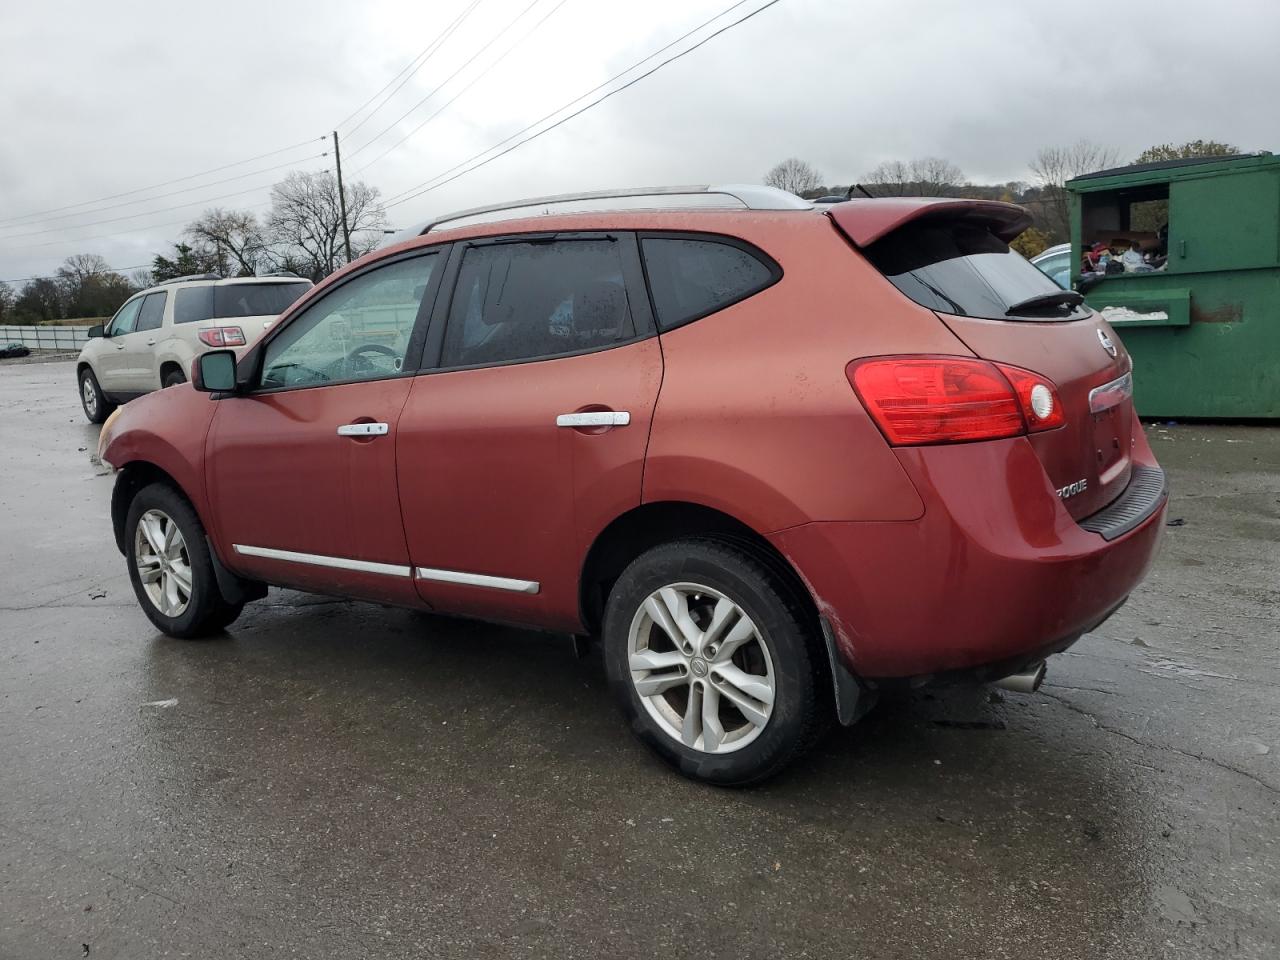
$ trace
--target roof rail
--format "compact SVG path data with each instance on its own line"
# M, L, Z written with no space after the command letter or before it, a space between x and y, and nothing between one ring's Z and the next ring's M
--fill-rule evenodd
M213 273L205 273L203 274L187 275L170 278L162 281L158 281L155 286L170 284L180 282L200 280L218 280L223 279L219 274Z
M436 218L402 233L401 237L425 234L444 225L459 221L539 207L545 209L529 211L528 216L576 212L580 210L550 210L549 207L579 204L582 211L590 211L690 206L700 208L762 210L789 210L812 209L812 203L793 194L776 188L758 185L729 184L725 185L697 185L627 188L522 199L467 209ZM622 201L599 205L596 201ZM705 199L700 202L689 202L694 197ZM489 217L495 220L515 217Z

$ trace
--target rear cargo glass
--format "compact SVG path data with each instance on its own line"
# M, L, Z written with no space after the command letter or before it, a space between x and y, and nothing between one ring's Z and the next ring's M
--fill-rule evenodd
M911 223L878 240L864 251L870 261L906 296L925 307L943 313L982 318L1057 321L1087 316L1087 307L1039 307L1010 314L1010 307L1036 297L1063 292L1059 286L981 224L963 221L928 221Z
M178 290L173 316L176 324L208 320L260 316L274 316L281 313L312 286L306 281L282 283L249 283L190 287Z

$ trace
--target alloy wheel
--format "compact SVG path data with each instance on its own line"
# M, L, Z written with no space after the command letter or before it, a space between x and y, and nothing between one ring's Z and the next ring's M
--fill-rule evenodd
M98 402L97 392L90 376L87 375L82 378L82 397L85 408L90 417L96 416L97 412Z
M164 616L177 618L186 610L192 598L192 572L186 542L175 521L163 511L152 509L142 514L136 528L134 546L135 563L143 589L153 606Z
M750 744L764 731L772 713L776 690L773 660L766 639L745 611L734 601L717 590L699 584L684 582L666 585L649 595L635 614L629 631L627 654L632 683L646 711L667 735L687 747L713 754L731 753Z

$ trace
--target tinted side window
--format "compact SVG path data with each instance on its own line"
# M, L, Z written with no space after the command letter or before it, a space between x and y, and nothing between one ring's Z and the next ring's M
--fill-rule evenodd
M452 300L441 365L458 366L536 359L595 349L630 340L636 333L624 283L621 243L606 238L541 242L511 242L473 247L466 249Z
M262 387L307 386L324 383L374 380L397 375L405 365L406 353L425 292L439 256L431 254L398 261L376 268L338 286L301 312L265 347Z
M179 324L203 321L213 317L213 286L206 286L182 288L177 291L174 308L174 323Z
M210 288L213 292L213 315L220 319L259 316L272 316L280 314L313 286L308 280L299 282L242 284L221 285Z
M111 322L108 332L111 336L117 336L133 332L139 311L142 304L143 298L139 297L126 303L115 316Z
M145 296L139 312L135 330L139 332L158 329L162 324L164 308L167 298L167 292L158 292Z
M642 249L660 331L665 331L718 310L752 295L770 285L778 277L777 270L743 248L714 240L648 237L642 240Z

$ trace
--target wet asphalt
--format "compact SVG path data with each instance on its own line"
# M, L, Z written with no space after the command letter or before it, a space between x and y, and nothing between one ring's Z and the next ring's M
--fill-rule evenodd
M0 365L0 958L303 957L658 957L1277 957L1280 943L1280 427L1153 425L1148 430L1175 492L1158 567L1115 617L1050 664L1045 686L1034 696L960 689L883 701L857 728L837 731L785 775L758 789L723 792L676 777L632 740L610 702L598 654L574 660L567 639L274 590L218 639L186 643L158 635L137 607L109 529L110 474L91 460L97 432L80 414L71 363Z

